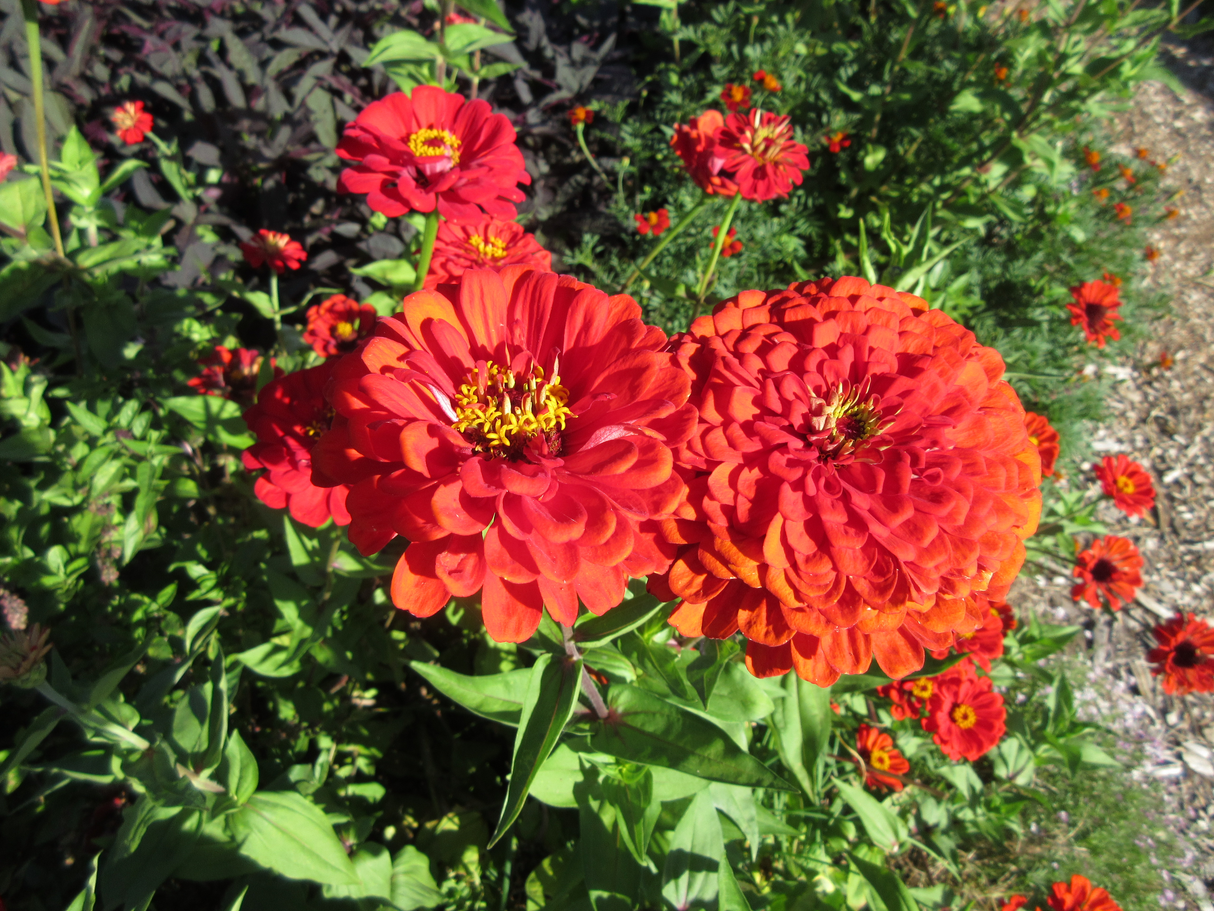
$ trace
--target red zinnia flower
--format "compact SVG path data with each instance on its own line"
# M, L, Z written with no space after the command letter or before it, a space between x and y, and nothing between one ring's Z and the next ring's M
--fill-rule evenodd
M1154 262L1159 259L1160 255L1161 255L1159 249L1149 245L1144 248L1144 256L1148 262Z
M1204 620L1200 620L1193 614L1178 613L1175 617L1154 627L1153 634L1159 646L1148 651L1147 660L1153 664L1152 675L1163 676L1162 687L1166 694L1184 695L1195 692L1214 692L1214 630Z
M892 716L896 721L908 718L919 718L922 710L934 692L935 684L935 677L919 677L914 679L894 682L877 688L878 695L892 700L890 711Z
M726 108L731 112L748 109L751 105L751 89L746 86L731 83L727 83L721 93L720 97Z
M909 763L894 746L892 738L889 734L864 724L860 724L856 736L856 750L865 762L865 783L869 788L901 791L904 786L902 781L894 776L906 774L910 768Z
M1026 905L1028 899L1024 896L1018 895L1014 895L1001 907L1001 911L1017 911Z
M307 259L307 254L299 242L291 239L289 234L261 229L258 234L243 242L239 246L246 261L255 268L267 264L279 275L283 274L287 269L298 270L301 263Z
M828 146L828 150L833 153L838 153L843 148L849 147L851 143L848 132L844 131L839 131L825 137L825 141Z
M1005 601L995 601L990 603L991 610L999 617L1002 627L1004 634L1017 628L1018 624L1011 606Z
M760 69L754 72L752 79L757 82L762 82L767 78L767 74L765 70Z
M1142 516L1154 506L1156 495L1151 477L1143 468L1141 464L1122 454L1115 457L1105 456L1100 465L1095 468L1095 474L1102 485L1104 494L1114 499L1115 506L1130 516Z
M1083 327L1087 341L1102 349L1109 338L1120 340L1119 330L1113 323L1123 318L1117 311L1121 304L1116 285L1094 280L1069 289L1074 301L1065 305L1071 314L1071 325Z
M17 166L18 160L16 156L8 153L0 153L0 181L5 180L10 172Z
M1101 167L1100 163L1101 157L1101 153L1084 146L1083 149L1083 155L1087 164L1093 172L1099 171Z
M1164 213L1166 220L1175 220L1180 214L1178 208L1169 207L1165 207Z
M748 637L747 665L759 677L795 670L805 679L827 687L841 674L863 673L874 656L884 672L898 679L922 667L925 648L942 648L983 623L975 594L1004 598L1024 559L1023 539L1034 532L1040 512L1040 459L1024 427L1024 413L995 350L978 345L973 334L915 296L849 277L793 285L784 291L747 291L722 303L674 342L691 376L701 421L692 440L676 452L680 463L699 475L690 482L691 498L664 532L681 549L668 574L649 583L662 600L683 599L670 620L684 635L725 638L740 630Z
M734 226L727 232L725 241L722 243L721 256L727 258L741 252L744 246L742 241L736 240L737 229ZM712 234L714 242L709 244L710 247L714 246L716 238L719 236L720 226L713 227Z
M1119 165L1119 171L1122 177L1126 180L1128 184L1133 185L1137 182L1132 169L1127 166Z
M513 126L505 115L492 113L488 103L478 98L468 103L464 97L429 85L416 87L411 94L397 92L367 106L353 123L348 124L337 148L338 156L356 165L341 172L337 186L341 192L366 193L371 209L393 218L411 210L426 213L436 210L445 220L461 223L475 223L486 213L506 220L515 218L515 203L525 199L517 184L530 184Z
M689 125L677 124L670 144L682 161L685 168L696 184L707 194L728 197L736 195L738 188L730 173L725 172L726 152L719 147L717 140L724 127L724 118L717 110L709 110L698 117L692 119Z
M240 348L233 350L217 345L212 353L199 359L198 363L205 368L201 374L186 382L200 394L221 396L251 406L256 390L256 384L263 360L262 354L255 349ZM282 376L282 370L270 360L276 377Z
M1159 358L1159 365L1161 369L1169 370L1173 367L1175 362L1173 357L1168 351L1162 351Z
M1131 206L1123 202L1119 202L1114 204L1114 210L1117 218L1122 220L1126 225L1130 224L1133 210Z
M629 296L609 296L572 278L511 265L499 273L469 269L457 283L411 294L396 317L381 320L368 344L340 361L329 397L339 416L314 453L316 483L349 483L350 539L364 554L376 553L398 534L411 541L396 567L390 591L395 605L418 616L431 616L453 598L480 595L486 631L497 641L522 642L535 632L544 609L564 625L576 620L579 599L597 615L621 603L627 577L642 577L668 568L673 550L660 539L658 521L671 515L686 493L670 451L691 436L696 410L686 403L690 382L666 347L665 333L641 322L641 309Z
M593 123L595 112L591 109L579 105L568 111L568 115L571 125L576 126L580 124L588 125Z
M309 308L306 314L307 324L302 340L311 346L318 355L328 358L354 350L360 341L372 334L377 317L374 307L368 304L360 304L347 296L338 294L330 297L321 304Z
M152 115L144 111L144 104L140 101L128 101L114 109L111 113L110 118L117 130L117 134L124 143L130 145L142 142L146 133L152 130L154 123Z
M643 214L639 213L634 215L638 232L642 235L647 235L651 231L656 238L671 225L667 208L660 209Z
M1055 472L1055 465L1060 452L1060 437L1058 433L1049 423L1046 417L1030 412L1026 412L1025 423L1030 442L1037 447L1041 460L1041 470L1043 477L1051 477Z
M350 523L350 517L345 505L349 489L346 485L334 487L317 487L311 481L311 452L319 438L330 429L334 413L324 396L325 388L338 361L330 360L319 366L295 372L270 382L258 394L257 403L244 412L244 421L259 441L241 454L247 470L266 469L255 481L254 492L262 502L274 509L286 508L294 519L313 528L321 527L331 516L339 527Z
M425 280L425 288L432 289L443 283L455 282L467 269L487 269L495 272L509 265L526 265L544 272L552 271L551 253L543 248L533 235L516 222L485 215L478 223L465 225L440 222L430 269Z
M1072 589L1071 596L1074 601L1085 599L1095 610L1101 607L1100 595L1107 600L1109 608L1115 611L1133 600L1137 589L1144 585L1140 571L1146 563L1135 546L1129 539L1108 535L1101 539L1094 541L1090 547L1078 555L1073 575L1082 579Z
M1099 202L1104 203L1108 198L1111 192L1106 188L1097 188L1093 190L1093 194Z
M1136 157L1141 160L1145 160L1149 158L1150 154L1149 150L1145 148L1140 147L1136 149Z
M981 606L986 608L982 626L972 633L958 633L953 647L959 653L968 653L985 671L990 672L992 661L1004 655L1004 639L1005 629L1001 610L986 603L985 597L980 595L978 599ZM938 659L948 657L949 649L932 650L932 656ZM996 602L1009 610L1005 602Z
M755 201L765 201L777 197L787 197L793 184L801 185L802 173L810 167L807 147L794 141L790 118L756 110L748 117L732 113L727 119L719 137L719 145L726 155L725 169L732 171L742 197Z
M975 761L998 744L1005 732L1006 711L1002 695L994 692L991 679L970 674L940 675L922 723L924 730L933 733L933 740L952 761L963 759Z
M1087 878L1077 874L1072 876L1070 884L1058 883L1053 884L1052 893L1047 899L1048 907L1053 911L1121 911L1120 906L1112 899L1107 891L1101 888L1095 888Z

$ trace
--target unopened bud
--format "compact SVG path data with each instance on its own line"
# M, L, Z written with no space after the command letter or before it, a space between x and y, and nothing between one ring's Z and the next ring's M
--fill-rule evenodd
M0 639L0 683L8 682L23 688L35 688L43 682L46 676L45 657L52 648L48 642L49 630L33 623L27 630L15 631Z

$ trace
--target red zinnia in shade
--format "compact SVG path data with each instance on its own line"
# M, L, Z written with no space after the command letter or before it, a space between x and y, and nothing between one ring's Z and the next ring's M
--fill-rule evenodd
M721 93L720 98L727 109L731 112L748 109L751 105L751 88L742 85L727 83Z
M725 167L727 153L719 147L717 140L724 127L724 118L717 110L708 110L698 117L693 118L688 125L676 124L671 142L672 147L683 162L684 167L697 185L707 194L733 197L738 191L738 187Z
M1184 695L1195 692L1214 692L1214 630L1204 620L1200 620L1193 614L1178 613L1175 617L1155 627L1153 633L1158 645L1147 653L1147 660L1153 664L1152 675L1163 676L1162 687L1166 694Z
M1074 301L1066 306L1071 315L1071 325L1082 326L1087 341L1103 348L1109 338L1120 340L1119 330L1113 323L1122 318L1118 311L1122 303L1119 299L1117 286L1100 281L1092 281L1069 289Z
M130 145L142 142L146 134L152 130L154 123L152 115L144 110L144 104L140 101L128 101L114 109L111 113L110 118L116 129L118 137L126 144Z
M833 153L838 153L844 148L848 147L852 144L847 131L839 131L825 137L825 141L828 146L828 150Z
M721 256L727 258L741 252L744 247L744 243L736 239L737 231L736 227L731 227L721 248ZM716 238L719 236L720 226L718 225L712 229L713 242L709 244L710 248L714 246Z
M1001 379L1004 364L995 350L978 345L973 334L913 295L850 277L795 284L782 291L747 291L722 303L673 342L693 381L692 401L701 413L695 436L676 452L680 463L691 473L689 501L663 530L681 550L667 575L650 579L650 588L663 600L683 599L670 620L685 635L725 638L740 630L748 637L747 666L759 677L795 670L805 679L826 687L843 674L864 673L874 656L884 672L897 679L922 668L925 648L943 648L984 622L975 594L1004 598L1025 557L1023 539L1034 533L1040 513L1040 460L1024 428L1024 412L1012 387Z
M366 193L369 207L392 218L413 211L428 213L437 209L442 218L459 223L476 223L486 214L507 220L516 217L515 203L525 199L517 184L530 184L513 126L505 115L492 113L489 104L480 98L469 102L463 97L434 86L418 86L410 95L399 91L367 106L346 128L336 154L355 165L342 171L338 181L339 192Z
M373 332L377 316L375 308L368 304L362 304L344 295L339 294L330 297L320 304L309 308L306 314L307 324L302 339L319 355L327 358L347 353L355 349L361 340L369 336Z
M1085 599L1095 610L1101 607L1101 595L1106 599L1109 607L1115 611L1133 600L1137 589L1144 585L1140 572L1145 562L1135 545L1126 538L1109 535L1095 541L1089 548L1078 555L1073 575L1083 580L1072 587L1071 596L1074 601Z
M865 763L865 783L869 788L899 791L903 789L903 782L894 776L906 774L910 768L909 763L894 746L892 737L888 733L861 723L856 734L856 749Z
M287 269L298 270L301 263L307 259L307 254L299 242L291 239L289 234L261 229L258 234L243 242L239 246L246 261L255 268L267 264L279 275L283 274Z
M1123 455L1105 456L1095 470L1096 477L1101 482L1104 494L1113 498L1115 506L1130 516L1143 516L1154 506L1156 494L1151 477L1143 468L1141 464Z
M496 271L510 265L526 265L548 273L552 270L552 255L539 244L535 237L516 222L486 216L474 224L462 225L446 222L440 223L430 268L425 281L425 288L432 289L441 283L455 282L467 269L485 269Z
M275 509L285 508L297 521L314 528L322 526L331 516L339 527L351 521L346 508L347 486L319 487L312 484L312 451L320 437L330 429L335 414L323 395L338 360L330 360L320 366L295 372L270 382L258 394L257 403L243 413L244 421L259 441L242 454L243 465L250 471L266 469L255 481L254 492L263 503Z
M1114 204L1114 210L1117 218L1121 219L1126 225L1130 224L1133 210L1130 205L1122 202L1119 202Z
M1025 422L1030 441L1038 450L1041 460L1041 469L1043 477L1053 476L1060 449L1060 437L1058 433L1049 423L1047 417L1026 411L1026 418Z
M569 111L568 115L571 125L576 126L580 124L588 125L593 123L595 115L594 111L583 106L576 106Z
M1069 885L1064 883L1053 883L1052 894L1046 899L1050 911L1123 911L1104 888L1095 888L1088 879L1077 874L1072 876Z
M652 232L655 237L670 227L670 221L668 209L662 208L648 213L639 213L634 215L638 232L642 235L646 235Z
M802 184L803 174L810 166L807 147L794 141L791 118L755 109L748 117L733 113L727 118L718 140L721 150L726 154L725 169L733 172L742 197L755 201L765 201L777 197L787 197L793 185Z
M924 730L933 733L933 740L950 759L974 761L996 746L1005 733L1006 711L1002 695L994 692L990 678L963 674L959 675L942 675L937 678L935 691L927 706L927 714L922 723Z
M255 349L240 348L233 350L216 345L212 353L199 359L198 363L205 368L201 374L186 382L200 394L221 396L246 405L252 404L256 389L256 383L264 357ZM282 370L275 365L272 358L271 363L276 378L282 375Z
M978 596L979 603L986 609L982 626L972 633L958 633L954 647L958 653L966 653L989 674L992 661L1004 655L1004 622L1000 611L987 604L984 596ZM942 659L948 656L949 649L932 650L933 658ZM1005 606L1006 602L997 602Z
M579 599L597 615L621 603L626 580L667 569L673 551L658 535L658 520L670 516L686 493L670 450L690 437L697 415L687 401L690 381L666 348L665 333L642 322L640 307L627 295L611 296L569 277L512 266L497 273L470 269L456 283L409 295L397 317L380 320L369 343L340 361L329 397L339 415L314 452L316 483L349 483L350 539L365 555L377 552L398 534L411 542L397 565L390 590L395 605L418 616L431 616L452 598L480 595L486 631L497 641L522 642L535 632L544 609L562 624L574 623Z
M0 181L5 180L10 172L17 166L18 160L16 156L8 153L0 153Z

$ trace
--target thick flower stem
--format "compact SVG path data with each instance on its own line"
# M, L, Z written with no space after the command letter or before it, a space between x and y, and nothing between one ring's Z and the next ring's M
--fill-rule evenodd
M277 340L281 345L282 322L280 308L279 287L278 274L274 269L270 269L270 292L272 315Z
M422 289L431 264L438 229L439 217L436 206L434 210L427 214L423 232L422 244L413 285L413 291L418 291Z
M733 217L742 199L741 193L734 196L719 228L718 233L707 268L697 289L696 304L693 319L699 315L713 275L730 228Z
M21 0L30 57L30 74L33 92L37 138L43 190L46 201L51 233L57 254L61 259L66 257L55 205L49 171L42 60L37 4L37 0Z
M665 231L658 243L639 265L635 267L626 280L622 288L622 292L626 292L633 283L670 242L687 227L707 204L710 198L706 193L680 220L677 224Z
M575 126L575 131L579 145L586 158L593 168L606 182L610 183L605 173L590 152L584 138L584 123L577 123Z
M602 719L607 717L609 713L604 701L588 671L583 664L581 675L581 682L583 690L597 718ZM567 656L572 660L576 660L582 657L573 638L573 632L571 627L564 624L560 624Z
M145 739L121 726L97 717L91 712L87 712L56 691L48 682L44 681L35 688L53 704L71 716L84 727L105 735L114 740L121 740L130 747L142 751L149 749L150 743Z

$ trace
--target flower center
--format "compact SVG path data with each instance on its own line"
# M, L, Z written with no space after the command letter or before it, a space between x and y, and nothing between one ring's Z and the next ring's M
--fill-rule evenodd
M1204 656L1200 650L1189 640L1184 640L1175 647L1172 658L1172 663L1178 667L1185 668L1194 668L1203 662Z
M1136 490L1136 486L1133 480L1127 476L1118 476L1115 481L1115 486L1118 491L1125 494L1130 495L1134 494Z
M957 704L951 712L951 718L958 727L964 730L971 728L977 723L977 715L975 711L971 706L964 704Z
M877 748L872 750L868 760L868 764L875 769L882 770L889 770L891 763L889 753L885 750Z
M415 132L408 138L408 146L413 155L420 158L448 157L452 166L459 164L459 150L462 144L460 139L447 130L425 128Z
M746 92L745 87L738 85L733 85L730 90L730 96L732 101L737 102L741 102L745 100Z
M356 330L352 323L343 320L336 323L333 328L333 337L339 341L347 341L354 337Z
M650 212L645 216L646 220L650 226L657 226L659 219L658 213L654 211Z
M506 241L501 238L483 238L478 235L474 235L468 239L468 244L475 249L483 260L488 261L499 260L507 256L508 251Z
M934 691L934 686L932 681L927 678L919 678L912 683L911 690L912 694L917 698L923 700L930 699Z
M879 395L865 396L865 386L856 387L845 393L841 384L832 393L821 416L813 422L813 429L826 433L815 438L823 458L829 460L840 460L854 455L864 443L878 436L892 424L892 420L883 420Z
M325 405L321 410L317 411L311 422L304 426L304 431L306 436L311 440L317 439L329 430L331 427L335 412L331 406Z
M1117 573L1117 567L1113 562L1106 558L1101 557L1095 562L1090 570L1093 580L1098 583L1106 583L1112 580Z
M1097 324L1105 319L1107 312L1107 308L1101 304L1089 303L1085 306L1085 317L1090 324Z
M759 113L757 108L752 122L753 130L748 140L743 143L743 149L761 164L771 163L780 160L783 156L784 145L792 131L788 124L781 122L782 118L765 125L758 125Z
M560 432L565 429L567 418L574 417L567 405L568 393L555 370L551 378L545 381L543 368L536 364L528 375L515 373L492 362L481 362L467 377L456 394L454 428L463 434L480 454L517 459L523 458L523 449L534 437L541 436L551 453L560 453Z
M138 124L139 113L134 107L133 103L128 102L115 110L112 116L112 121L119 130L128 130L134 128Z

